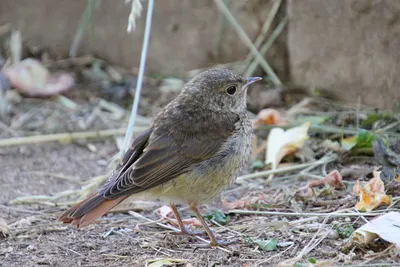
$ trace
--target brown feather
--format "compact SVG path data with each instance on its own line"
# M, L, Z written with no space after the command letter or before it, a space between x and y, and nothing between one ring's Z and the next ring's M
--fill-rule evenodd
M88 197L75 205L64 212L59 216L58 221L65 223L71 223L73 220L74 219L70 216L85 203L90 199L99 193L94 193Z
M65 223L69 223L72 225L77 226L77 228L82 228L88 225L106 213L128 197L129 196L122 196L118 198L114 199L106 199L102 196L97 193L95 193L79 203L69 209L60 216L58 220ZM94 206L89 204L93 202L98 203ZM78 213L78 216L74 215Z

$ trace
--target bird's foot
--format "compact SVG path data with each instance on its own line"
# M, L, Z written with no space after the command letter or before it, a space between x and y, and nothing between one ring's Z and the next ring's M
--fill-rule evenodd
M189 230L185 228L183 231L182 229L178 232L172 232L173 235L203 235L207 232L203 231L195 231Z
M226 240L221 240L219 239L211 240L210 243L206 244L199 244L195 246L199 248L216 247L223 247L234 244L239 242L240 239L238 238L232 238L234 239Z
M218 240L220 239L211 240L209 244L210 247L214 247L219 246L221 247L231 245L236 243L240 240L237 238L232 238L234 239L226 240Z

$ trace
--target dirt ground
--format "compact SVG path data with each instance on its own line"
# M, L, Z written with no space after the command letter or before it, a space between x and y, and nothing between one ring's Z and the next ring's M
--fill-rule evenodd
M100 163L114 155L117 151L115 144L109 140L92 143L99 149L95 154L85 147L75 144L64 145L58 144L33 145L21 147L5 148L0 149L0 184L0 204L1 216L12 227L9 237L0 239L0 267L25 266L145 266L147 260L160 258L183 259L183 263L174 266L253 266L257 263L261 266L271 266L295 256L298 251L309 242L309 234L314 233L315 229L301 229L291 232L273 231L267 223L288 221L276 216L244 216L234 215L227 226L230 230L213 226L219 236L226 239L239 238L239 242L222 249L201 247L204 243L192 237L170 235L170 231L153 224L141 226L141 232L134 231L135 226L144 221L127 214L111 214L98 221L95 225L79 230L57 223L56 218L65 207L50 207L46 205L10 205L9 202L17 197L33 195L49 195L65 190L77 188L76 184L36 172L59 174L72 177L78 177L83 180L105 173L105 167ZM363 262L362 251L353 248L345 252L341 246L345 243L333 235L325 239L308 255L318 259L328 260L334 257L342 262L326 263L319 266L341 266L348 262ZM262 251L253 244L247 244L232 229L250 236L268 238L279 237L282 245L273 251ZM378 247L365 249L374 258L370 263L384 261L387 265L373 265L377 266L396 266L395 259L378 256L388 246L382 243ZM275 197L282 200L283 184L275 187L269 186L258 191L266 191L272 205L278 206ZM158 219L152 210L146 209L140 213L154 220ZM212 210L215 206L205 207L206 212ZM239 194L240 190L233 190L233 196ZM113 228L113 233L105 236Z

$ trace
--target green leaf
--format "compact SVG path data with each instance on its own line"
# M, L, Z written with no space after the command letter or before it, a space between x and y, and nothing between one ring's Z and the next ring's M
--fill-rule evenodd
M311 257L307 259L307 261L313 264L316 264L317 262L317 260L315 258Z
M379 121L380 120L389 120L394 117L392 116L394 115L389 112L373 112L368 114L366 119L361 122L361 127L366 128L371 128L375 122Z
M221 211L217 210L207 214L203 215L203 218L212 222L213 221L221 225L225 225L230 221L230 217Z
M253 243L258 245L262 250L267 251L271 251L276 249L276 244L277 246L278 239L262 240L260 240L256 239L258 240L253 240Z
M354 231L354 229L352 225L345 225L343 226L339 226L335 227L335 229L340 238L349 238Z
M354 136L346 138L341 139L342 147L347 150L350 150L354 148L372 148L372 144L375 139L376 139L376 135L364 129L359 128L361 129L358 129L358 134Z
M261 169L265 167L265 165L262 161L258 160L256 161L254 161L252 165L252 168L255 169Z

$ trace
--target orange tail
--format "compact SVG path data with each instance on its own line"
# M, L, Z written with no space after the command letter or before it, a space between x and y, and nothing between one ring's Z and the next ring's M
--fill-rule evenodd
M106 199L101 195L95 193L79 203L69 209L59 216L58 220L65 223L69 223L75 225L79 228L85 227L106 213L125 199L128 197L126 196L122 196L118 198L114 199Z

